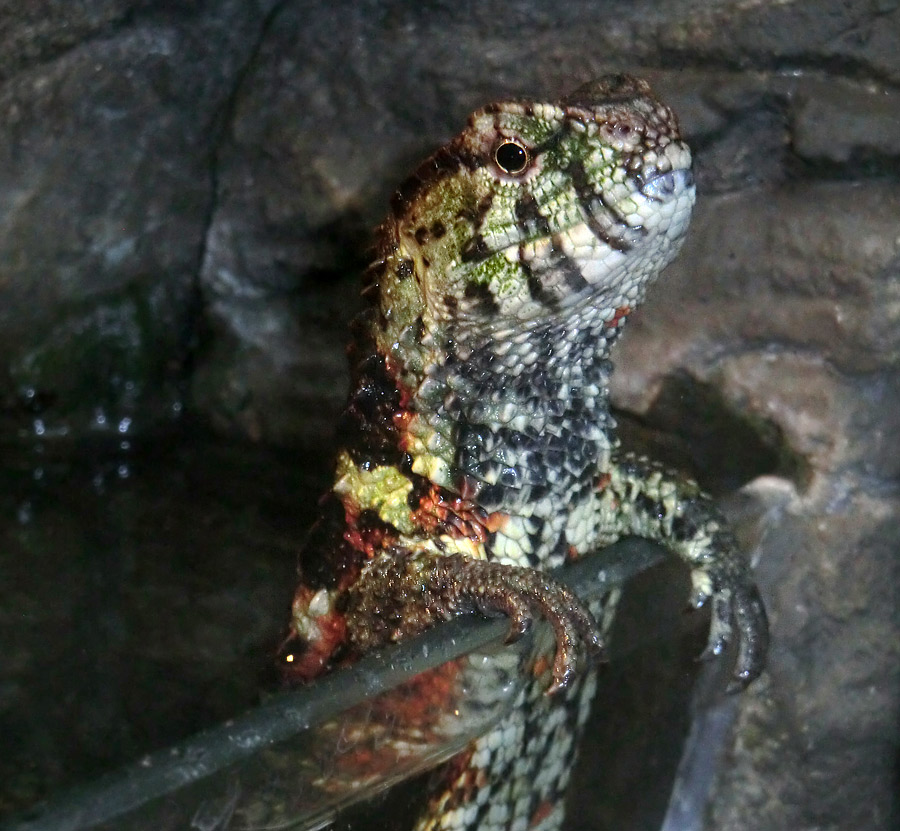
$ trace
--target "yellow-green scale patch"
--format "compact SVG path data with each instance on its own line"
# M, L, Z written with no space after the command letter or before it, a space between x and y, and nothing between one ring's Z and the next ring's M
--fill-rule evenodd
M392 466L381 466L361 467L354 462L348 453L342 451L338 458L334 492L344 499L351 500L360 511L367 510L374 510L381 519L397 528L401 533L412 534L415 529L407 498L413 486L411 481L399 470Z

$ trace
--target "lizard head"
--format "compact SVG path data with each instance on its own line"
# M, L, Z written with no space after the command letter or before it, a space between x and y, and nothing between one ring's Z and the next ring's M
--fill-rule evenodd
M379 279L383 344L387 351L412 326L438 340L452 338L455 342L502 337L571 314L572 309L590 307L602 314L637 305L647 285L677 253L688 224L694 195L690 151L681 139L674 113L654 96L646 82L627 76L612 76L587 84L555 104L511 101L489 105L474 113L463 131L418 168L393 196L393 216L381 230L380 254L394 280Z

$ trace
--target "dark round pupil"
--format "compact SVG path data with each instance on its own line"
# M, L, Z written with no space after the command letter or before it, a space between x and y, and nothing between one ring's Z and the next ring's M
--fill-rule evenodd
M495 158L498 165L503 171L513 174L521 172L526 166L528 159L527 151L521 146L513 142L505 142L498 147L495 153Z

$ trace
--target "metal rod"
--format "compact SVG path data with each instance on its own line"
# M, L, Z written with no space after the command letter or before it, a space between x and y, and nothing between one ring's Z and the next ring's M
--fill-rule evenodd
M95 827L116 828L115 821L152 804L247 764L263 751L288 743L325 726L344 723L346 713L420 674L487 647L500 648L508 628L505 619L488 620L474 615L461 617L436 627L414 639L367 655L353 666L335 671L305 688L275 695L254 709L226 723L204 731L169 749L157 752L129 766L62 795L20 817L0 826L0 831L81 831ZM562 568L555 574L588 603L665 558L661 548L642 540L628 539ZM429 750L429 758L450 755L470 736L457 733L448 737L448 747ZM323 816L347 800L362 798L360 792L348 793L316 809ZM233 811L236 797L220 794L208 804ZM407 773L395 771L383 781L370 783L369 792L376 792ZM628 650L628 644L613 644L613 655ZM296 827L311 827L296 816ZM482 732L492 726L490 722L477 725ZM192 827L202 827L196 816Z

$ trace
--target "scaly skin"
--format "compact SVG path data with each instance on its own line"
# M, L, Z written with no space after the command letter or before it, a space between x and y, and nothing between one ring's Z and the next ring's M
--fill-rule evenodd
M675 117L640 80L616 75L582 87L558 103L503 102L475 112L464 131L423 164L392 199L392 214L378 231L377 258L364 279L370 307L355 324L351 356L353 383L342 421L336 479L304 551L291 628L290 676L306 680L373 647L418 633L438 620L469 611L509 614L514 636L537 614L549 618L556 634L556 657L541 685L564 693L547 697L533 684L512 717L455 763L418 827L455 829L558 828L562 818L561 798L592 685L591 673L578 673L601 648L591 612L543 572L631 533L658 541L691 566L696 603L712 598L711 653L719 653L735 631L740 640L734 686L743 687L760 673L767 644L766 616L744 560L711 504L695 485L644 459L619 454L608 407L609 351L629 313L642 301L646 288L680 249L694 199L689 150L680 138Z

